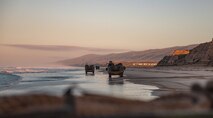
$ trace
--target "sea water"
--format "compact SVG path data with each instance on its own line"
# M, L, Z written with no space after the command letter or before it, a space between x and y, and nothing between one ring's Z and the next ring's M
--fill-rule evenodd
M125 80L116 76L111 79L108 78L108 75L101 71L96 71L94 75L90 74L86 75L85 74L84 68L76 67L61 67L47 68L43 67L37 68L30 68L14 67L16 68L10 67L12 68L1 68L0 71L2 72L0 75L0 96L8 95L23 94L43 93L48 94L60 96L70 87L75 87L75 89L82 92L82 93L86 92L90 93L97 94L112 96L122 98L132 99L147 100L151 100L157 97L152 95L153 90L159 89L157 87L153 86L137 84L132 83Z

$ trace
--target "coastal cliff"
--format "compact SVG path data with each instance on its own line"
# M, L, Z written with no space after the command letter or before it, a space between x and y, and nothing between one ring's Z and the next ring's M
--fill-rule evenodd
M165 56L158 64L158 66L171 66L188 65L192 65L209 66L213 66L213 39L211 42L203 43L201 44L189 51L189 54L185 54L175 55Z

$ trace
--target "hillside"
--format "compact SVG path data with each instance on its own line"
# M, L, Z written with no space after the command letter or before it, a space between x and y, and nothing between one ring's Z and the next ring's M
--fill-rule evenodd
M192 49L189 54L185 55L181 55L167 56L162 59L159 63L158 65L161 66L168 66L185 65L194 65L213 66L213 39L211 42L203 43Z
M92 54L87 55L76 58L64 60L58 62L64 65L79 66L85 65L86 63L91 64L104 64L108 62L110 60L119 62L123 62L140 61L138 62L145 61L152 61L157 62L161 60L165 55L169 55L170 54L175 50L187 49L191 49L197 46L198 45L191 45L187 46L180 46L167 48L161 49L154 49L142 51L134 51L123 53L116 53L104 55L100 55Z

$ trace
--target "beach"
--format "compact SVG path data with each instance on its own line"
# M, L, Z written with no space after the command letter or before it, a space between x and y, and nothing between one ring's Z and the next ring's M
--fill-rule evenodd
M170 113L169 115L174 115L175 111L169 111L178 109L184 110L190 110L189 114L185 115L196 115L194 114L198 107L207 112L210 108L210 100L206 98L205 94L201 94L199 95L191 92L187 94L183 94L190 91L190 87L194 82L203 85L208 81L212 79L212 68L196 68L168 67L146 68L127 68L124 77L114 76L110 79L104 68L100 70L96 70L95 75L91 73L85 74L84 68L80 67L66 67L49 68L45 67L41 68L18 68L16 67L7 69L8 74L0 73L0 79L4 86L0 85L0 97L3 103L12 107L16 105L29 104L22 109L27 113L24 108L33 107L37 105L37 101L42 101L42 104L49 104L47 101L55 100L50 104L54 104L55 106L62 105L67 96L71 100L70 95L64 96L65 91L70 87L74 88L73 94L75 95L75 102L77 106L75 111L79 117L88 116L104 116L115 115L116 117L120 115L123 116L148 115L145 113L153 113L158 115L162 115L159 111L164 110L170 112L163 112L163 115ZM180 93L182 94L169 95L166 97L161 97L172 93ZM9 105L7 100L13 101L16 100ZM68 114L73 110L69 109ZM194 103L194 99L199 100ZM40 104L39 108L43 108ZM17 105L16 109L20 107ZM73 107L65 107L67 108L72 108ZM47 114L51 114L49 111ZM31 103L32 101L36 102Z
M90 74L86 75L83 67L68 67L46 68L47 67L39 68L24 68L18 67L10 69L5 69L12 74L2 75L0 78L3 83L0 87L0 96L22 94L42 93L54 95L58 96L62 96L65 90L70 87L75 86L77 90L83 92L87 92L95 94L104 95L121 98L146 101L152 100L161 96L173 93L189 92L192 84L197 83L204 85L208 81L212 79L213 75L213 69L211 68L172 67L143 68L127 68L122 79L118 76L113 76L112 79L109 79L104 67L100 70L96 70L95 75Z
M53 95L58 96L62 96L67 88L71 87L75 87L77 92L90 93L115 97L128 99L139 100L150 100L154 99L158 97L151 94L153 90L159 89L155 86L149 85L137 84L127 81L123 78L117 76L113 76L113 79L109 79L107 74L100 70L96 70L95 75L88 73L88 75L85 75L84 68L80 67L57 67L51 68L47 67L37 68L27 67L29 68L21 67L13 67L15 68L3 69L1 70L11 73L4 75L10 80L7 85L2 86L2 89L0 89L0 96L16 95L25 94L41 93ZM21 78L17 81L17 79L10 79L11 75ZM5 79L0 77L0 80L2 81ZM15 84L9 84L14 82L15 80L16 82Z
M156 96L161 96L169 94L176 93L189 92L192 85L196 83L198 83L202 85L203 86L207 83L205 82L211 81L213 78L213 69L210 67L191 67L187 66L189 67L163 67L149 68L143 69L129 68L125 73L125 79L127 79L127 81L137 84L150 85L158 87L160 89L154 90L153 90L152 94Z

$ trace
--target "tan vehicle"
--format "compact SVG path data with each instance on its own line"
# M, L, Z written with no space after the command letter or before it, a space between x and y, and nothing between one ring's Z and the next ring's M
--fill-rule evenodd
M108 71L109 77L110 79L112 76L113 75L120 75L118 76L123 77L124 72L126 68L126 67L121 64L123 63L120 63L116 65L111 65L107 67L109 68L105 69Z
M87 76L88 72L93 72L91 73L95 74L95 69L94 65L85 65L85 72Z

